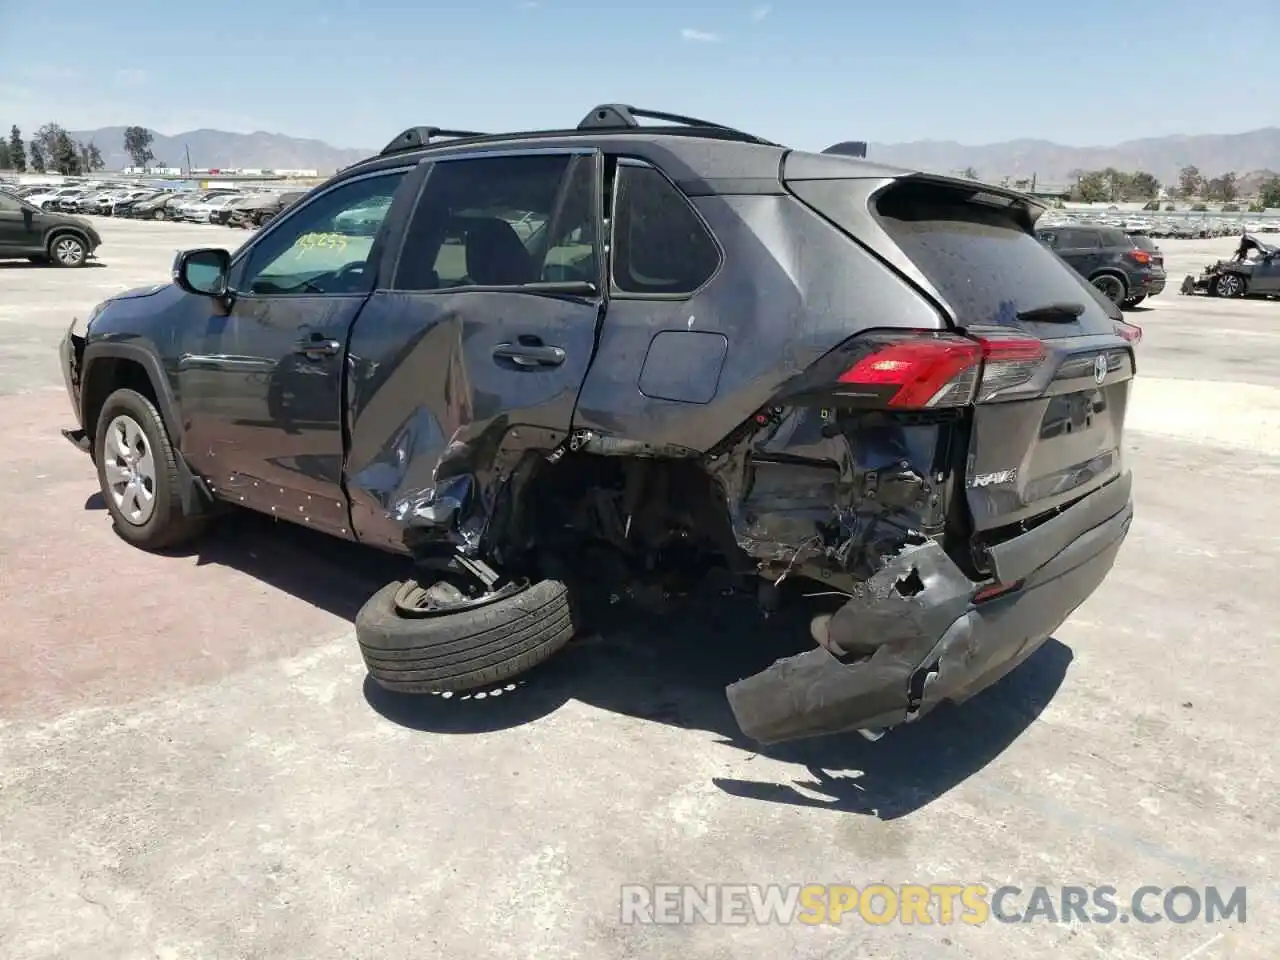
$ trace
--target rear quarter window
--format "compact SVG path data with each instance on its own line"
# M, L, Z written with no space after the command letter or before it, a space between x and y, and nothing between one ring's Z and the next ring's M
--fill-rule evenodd
M712 234L690 202L661 172L651 167L619 162L615 180L613 239L613 284L617 291L628 294L673 296L693 293L714 275L720 265L720 249Z

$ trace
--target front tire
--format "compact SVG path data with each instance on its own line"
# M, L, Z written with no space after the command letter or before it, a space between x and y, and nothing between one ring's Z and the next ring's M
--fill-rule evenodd
M124 540L142 549L151 551L172 548L190 540L203 530L204 519L183 514L181 482L175 453L158 410L148 398L130 389L118 389L107 398L98 417L94 449L101 491L116 531Z
M65 233L55 235L49 242L48 253L52 262L59 267L72 268L82 267L86 262L88 255L88 248L86 242L76 234Z
M1238 298L1245 296L1247 285L1245 279L1237 274L1227 273L1218 278L1218 295L1225 298Z
M432 616L405 616L402 596L414 585L392 582L377 593L361 608L355 620L356 636L370 677L386 690L402 693L460 692L492 685L528 672L564 647L576 631L566 586L559 580L543 580L501 599Z

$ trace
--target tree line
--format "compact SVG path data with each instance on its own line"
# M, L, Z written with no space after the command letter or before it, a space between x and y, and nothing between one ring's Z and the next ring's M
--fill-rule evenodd
M1141 171L1129 172L1109 168L1099 171L1073 171L1074 184L1071 199L1086 202L1135 200L1152 201L1158 199L1163 185L1152 175ZM1212 178L1205 177L1195 165L1187 165L1180 169L1176 184L1169 185L1166 192L1171 199L1216 201L1229 204L1241 198L1237 173L1229 171ZM1273 176L1261 185L1257 205L1261 207L1280 207L1280 176Z
M1157 201L1164 185L1153 175L1144 171L1122 171L1111 167L1100 170L1072 170L1069 175L1073 182L1068 199L1079 202ZM1170 185L1166 192L1170 199L1198 199L1231 203L1240 196L1237 173L1230 171L1213 178L1206 178L1195 165L1187 165L1180 170L1176 185ZM1272 176L1261 185L1257 206L1265 208L1280 208L1280 176ZM1034 187L1034 180L1020 180L1013 185L1018 188ZM972 167L962 173L970 179L982 179Z
M105 164L99 147L91 141L87 144L73 138L66 129L56 123L48 123L38 129L29 142L25 141L18 125L12 125L7 140L0 134L0 170L42 173L50 172L73 176L104 170ZM136 167L163 166L162 162L157 161L151 149L153 134L143 126L128 126L124 132L122 145Z

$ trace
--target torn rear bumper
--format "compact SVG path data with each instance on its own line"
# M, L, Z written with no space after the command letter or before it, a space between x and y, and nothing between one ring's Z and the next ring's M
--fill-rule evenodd
M967 578L936 542L904 551L866 584L866 594L853 599L834 616L830 628L832 639L883 640L870 657L846 663L822 647L777 662L765 671L730 685L725 692L742 733L763 744L860 729L878 729L918 719L945 700L960 703L991 685L1032 655L1108 575L1132 521L1131 476L1127 473L1057 517L991 550L999 581L1022 581L1021 589L976 605L971 598L978 586ZM905 578L914 584L908 592L898 588Z

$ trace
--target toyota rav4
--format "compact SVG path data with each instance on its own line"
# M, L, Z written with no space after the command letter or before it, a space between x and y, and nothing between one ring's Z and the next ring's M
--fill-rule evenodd
M299 200L234 253L205 247L177 255L171 282L116 296L70 327L60 352L76 426L64 433L92 457L115 528L139 548L163 549L196 535L220 504L235 504L414 559L418 576L381 589L358 614L355 631L370 676L387 689L412 693L466 690L509 678L550 657L574 635L583 590L624 596L632 583L674 591L714 567L770 598L785 580L813 581L812 647L730 685L726 693L742 731L761 742L893 726L984 689L1034 652L1109 574L1134 511L1121 437L1136 356L1118 310L1036 239L1037 201L999 187L887 167L839 152L807 153L695 118L604 104L571 129L490 135L417 126Z

